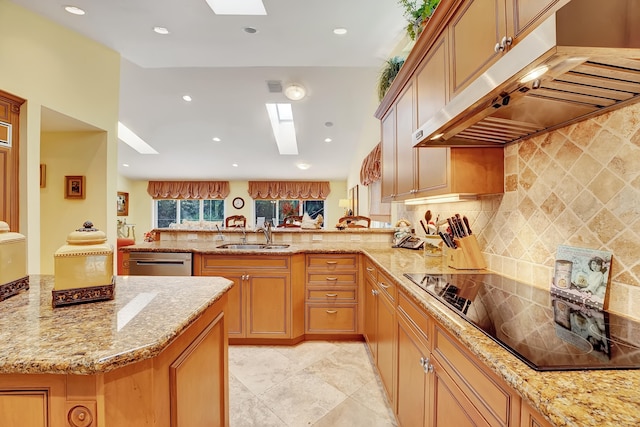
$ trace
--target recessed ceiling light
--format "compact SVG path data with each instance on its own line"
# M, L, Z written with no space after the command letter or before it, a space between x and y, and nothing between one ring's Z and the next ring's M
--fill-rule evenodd
M219 142L222 140L218 137L214 137L211 139L215 142Z
M129 167L130 165L125 163L121 165L124 167Z
M181 98L185 101L190 102L192 101L192 97L188 95L185 95Z
M328 143L333 141L332 140L331 138L330 138L325 138L324 142Z
M234 167L238 167L238 164L237 163L233 163L232 166Z
M80 15L85 15L86 12L82 9L78 7L74 6L65 6L64 8L67 12L72 14L82 16Z
M343 35L347 33L347 29L345 28L335 28L333 31L334 34L339 35Z
M296 165L299 169L304 170L306 170L310 168L311 166L310 164L306 163L299 163Z
M245 27L244 26L243 31L249 34L254 34L258 32L258 30L256 28L252 27Z
M153 31L157 33L157 34L166 35L170 33L168 29L164 27L161 27L157 26L153 28Z

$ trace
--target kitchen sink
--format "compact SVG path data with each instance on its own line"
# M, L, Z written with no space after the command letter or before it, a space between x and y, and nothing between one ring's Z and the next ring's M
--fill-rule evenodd
M289 244L224 244L216 247L219 249L225 249L246 250L263 250L284 249L289 247Z

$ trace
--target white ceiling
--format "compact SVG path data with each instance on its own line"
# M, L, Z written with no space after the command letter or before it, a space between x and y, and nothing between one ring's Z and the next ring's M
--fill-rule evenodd
M379 140L379 122L372 116L378 104L376 94L377 78L384 62L404 36L404 19L396 0L264 0L267 16L220 16L213 13L204 0L12 0L12 1L118 51L122 57L119 119L158 151L159 155L140 155L120 141L118 152L119 173L132 179L316 179L345 180L356 157L357 146L362 142L373 147ZM268 92L267 80L303 84L309 95L292 104L300 153L296 156L279 156L266 112L265 102L287 102L283 94ZM63 6L70 4L86 9L86 16L74 16L64 11ZM167 27L171 33L163 37L151 31L154 26ZM337 36L331 31L337 27L348 28L347 35ZM312 164L308 171L299 170L295 165L301 162ZM192 95L193 101L188 103L181 99L184 94ZM255 27L258 33L247 34L244 27ZM214 136L221 138L221 142L212 142ZM333 142L323 142L328 136Z

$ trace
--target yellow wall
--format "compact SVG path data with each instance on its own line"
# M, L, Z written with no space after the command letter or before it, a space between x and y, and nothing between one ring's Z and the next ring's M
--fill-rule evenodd
M103 213L106 231L111 241L115 243L116 227L116 215L115 208L117 173L117 130L120 72L120 57L118 53L72 31L64 28L6 0L0 0L0 57L2 61L0 68L0 89L26 99L21 111L20 194L20 232L27 237L29 274L40 273L41 241L58 241L59 236L52 234L50 229L41 229L41 215L48 215L40 206L39 169L41 150L41 115L43 107L60 113L104 131L106 144L102 158L95 161L100 164L101 176L95 178L102 183L94 189L91 196L100 201L101 206L111 206ZM47 207L58 213L64 211L65 202L63 196L56 201L53 197ZM57 168L52 164L48 164L48 168ZM88 168L86 164L78 167Z
M56 132L41 134L41 148L40 152L42 163L46 165L47 185L40 191L40 209L42 213L40 221L42 231L40 244L41 274L54 274L54 252L66 242L66 238L69 233L81 227L84 222L88 220L93 222L95 228L104 231L106 226L108 208L104 196L104 177L106 173L106 164L104 160L107 149L106 134L102 132ZM85 176L85 199L65 199L65 176L80 176Z
M128 237L134 238L136 242L142 242L144 239L144 234L152 229L152 218L153 210L152 199L147 193L147 181L131 180L120 175L118 177L117 191L129 193L129 203L128 216L118 216L117 219L126 222L130 228Z

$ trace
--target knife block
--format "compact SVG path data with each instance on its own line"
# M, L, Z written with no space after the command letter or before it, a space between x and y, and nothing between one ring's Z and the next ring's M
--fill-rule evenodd
M474 234L469 236L454 240L457 246L457 249L447 248L447 265L455 269L486 269L486 263Z

